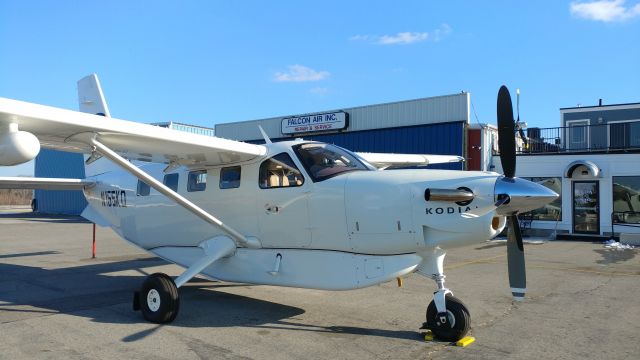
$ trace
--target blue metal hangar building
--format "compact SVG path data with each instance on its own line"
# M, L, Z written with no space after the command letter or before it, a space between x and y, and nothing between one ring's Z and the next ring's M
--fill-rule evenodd
M256 120L214 125L216 136L229 139L258 143L264 143L258 124L263 128L272 141L300 138L334 144L353 151L364 152L434 154L466 156L467 130L469 124L470 104L470 93L463 92L456 94L403 101L292 115ZM465 166L464 162L429 166L435 168L462 170Z

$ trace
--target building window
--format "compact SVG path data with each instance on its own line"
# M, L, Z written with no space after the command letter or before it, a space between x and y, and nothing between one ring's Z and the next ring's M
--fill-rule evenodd
M220 172L220 180L219 185L220 189L226 189L237 188L240 186L241 174L241 166L235 166L231 167L222 168Z
M617 223L640 224L640 176L613 176L613 222Z
M150 194L150 186L142 181L140 180L138 180L137 184L137 188L136 195L139 196L149 196Z
M178 173L175 173L171 174L166 174L164 177L163 181L164 185L168 187L174 191L175 192L177 192L178 186L179 175Z
M590 120L568 120L566 122L568 139L567 150L584 150L589 149L589 128Z
M609 139L610 147L614 149L618 148L622 149L627 148L633 148L640 147L640 120L633 121L629 121L609 122Z
M207 174L207 170L200 170L198 171L193 171L189 172L188 176L188 180L187 187L188 192L204 191L206 188Z
M552 202L543 207L524 214L520 217L525 218L530 218L531 220L552 221L560 221L562 218L562 179L559 177L530 177L525 179L537 183L544 186L557 193L560 196Z
M301 186L304 182L304 179L301 173L294 163L290 156L286 153L281 153L263 162L260 167L259 174L259 186L264 189L270 188L291 187Z

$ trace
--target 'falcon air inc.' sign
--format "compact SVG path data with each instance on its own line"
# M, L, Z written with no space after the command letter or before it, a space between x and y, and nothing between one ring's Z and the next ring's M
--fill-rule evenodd
M283 118L281 124L281 129L283 134L292 134L321 131L328 131L345 129L347 127L348 117L346 112L335 112L333 113L327 113L307 115L299 116L295 117Z

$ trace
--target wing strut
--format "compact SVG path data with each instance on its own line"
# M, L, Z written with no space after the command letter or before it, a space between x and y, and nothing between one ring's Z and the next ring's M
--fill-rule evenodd
M167 197L205 221L217 227L223 231L238 244L250 248L259 248L262 246L257 238L248 238L238 232L185 198L134 165L94 138L92 138L89 143L100 153L136 177Z

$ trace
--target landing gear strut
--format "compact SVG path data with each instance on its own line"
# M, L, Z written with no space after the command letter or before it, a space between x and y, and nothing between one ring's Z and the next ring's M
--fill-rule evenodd
M470 327L470 317L468 309L458 298L454 297L451 291L445 287L445 276L443 273L443 264L445 252L441 250L435 250L431 253L423 254L423 262L417 272L431 278L436 282L438 289L434 294L433 299L427 307L426 316L426 321L421 328L431 330L438 339L451 342L459 340L466 335Z

